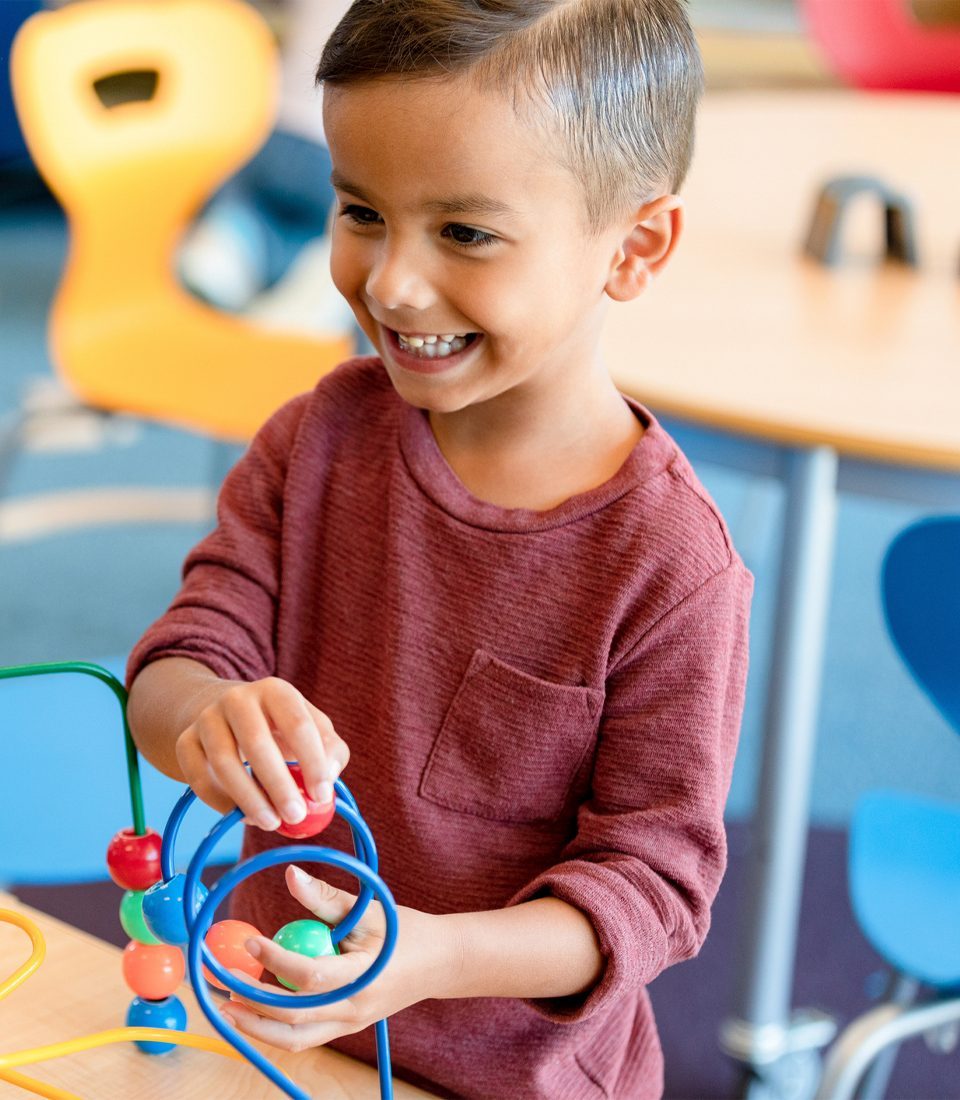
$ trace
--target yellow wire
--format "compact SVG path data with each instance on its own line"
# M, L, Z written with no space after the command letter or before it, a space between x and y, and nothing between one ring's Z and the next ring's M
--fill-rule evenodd
M50 1100L83 1100L75 1094L26 1076L13 1070L0 1070L0 1080L5 1080L25 1090Z
M46 950L44 938L39 928L32 920L17 912L0 908L0 922L13 924L21 928L31 939L33 950L28 960L0 985L0 1000L21 985L43 962Z
M222 1040L194 1034L157 1028L123 1027L108 1030L57 1043L8 1054L0 1054L0 1070L19 1067L114 1043L128 1041L145 1041L170 1043L221 1054L239 1061L246 1061L235 1049Z
M243 1062L243 1056L223 1040L159 1028L125 1027L100 1032L70 1040L9 1054L0 1054L0 1078L50 1100L81 1100L77 1095L17 1073L14 1067L25 1066L114 1043L128 1041L154 1041L189 1047L219 1054ZM0 921L16 925L26 932L31 940L33 948L30 958L9 977L0 984L0 1000L22 984L43 962L46 950L44 938L38 926L24 914L0 908Z

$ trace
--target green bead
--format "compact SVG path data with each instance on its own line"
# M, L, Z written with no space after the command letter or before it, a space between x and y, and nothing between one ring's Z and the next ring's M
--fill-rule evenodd
M124 893L120 905L120 922L126 934L133 940L150 945L162 943L149 929L144 919L142 906L145 891L139 890L129 890Z
M330 928L322 922L308 919L303 919L288 923L278 930L272 940L287 950L312 958L340 954L338 947L333 943ZM297 987L278 977L281 984L296 992Z

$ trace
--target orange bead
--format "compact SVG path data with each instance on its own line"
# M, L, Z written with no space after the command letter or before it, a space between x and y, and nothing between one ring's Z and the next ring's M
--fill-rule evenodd
M205 938L205 944L216 960L228 970L238 970L255 980L259 980L264 970L264 965L248 953L244 946L245 940L263 935L258 929L247 922L236 920L223 920L212 925ZM210 973L207 968L203 967L204 977L218 988L225 989L224 985Z
M185 959L179 947L161 943L152 945L131 941L124 950L122 958L122 969L124 978L131 990L139 997L146 1000L162 1000L176 992L185 975Z

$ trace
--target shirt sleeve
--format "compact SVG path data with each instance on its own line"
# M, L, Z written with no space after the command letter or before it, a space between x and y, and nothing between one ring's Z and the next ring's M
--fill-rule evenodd
M558 1022L582 1020L615 1000L648 984L667 966L697 954L709 928L710 909L726 867L726 841L723 817L742 714L748 655L748 620L753 578L737 558L664 615L609 674L590 799L579 810L576 835L563 852L563 859L537 877L509 901L513 905L545 894L557 897L585 912L596 930L605 965L600 979L590 991L578 997L528 1002L540 1013Z
M218 500L216 528L191 551L184 564L182 586L167 612L148 628L132 652L127 665L128 686L146 664L165 657L185 657L201 662L222 678L252 680L272 675L275 667L275 627L280 578L280 548L287 458L303 407L302 398L285 405L261 430L225 481Z

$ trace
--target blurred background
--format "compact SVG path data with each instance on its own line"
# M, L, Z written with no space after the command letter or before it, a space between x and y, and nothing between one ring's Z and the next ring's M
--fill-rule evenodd
M0 98L0 604L0 665L72 659L104 661L117 670L138 636L171 600L185 553L210 526L212 493L243 443L174 425L167 418L133 415L77 398L54 370L49 343L50 311L68 253L68 220L26 151L13 108L8 77L9 45L18 26L42 4L3 0L0 7L4 72ZM874 788L896 786L943 799L957 798L959 748L944 719L916 687L894 651L884 627L877 583L884 551L899 530L929 508L844 494L840 500L812 793L810 847L796 971L796 1001L820 1006L843 1022L866 1009L880 990L882 963L855 926L845 884L846 831L858 797ZM345 6L335 1L257 2L280 53L281 91L271 135L253 161L201 206L176 248L175 280L195 300L245 323L323 343L356 339L352 321L329 282L324 234L330 199L319 104L310 76L320 47ZM748 700L728 812L731 834L731 870L718 902L713 935L700 959L664 976L652 988L667 1046L669 1097L732 1097L743 1087L740 1068L717 1050L715 1036L736 979L736 928L761 752L765 679L773 626L784 490L774 479L739 474L699 461L696 470L717 500L756 582ZM690 7L706 64L708 98L785 92L830 94L854 83L791 0L692 0ZM23 692L9 710L0 705L0 737L25 720L39 722L32 747L0 770L5 798L16 787L43 787L43 768L24 776L51 743L76 758L77 775L93 774L59 791L69 812L83 818L92 781L116 791L116 828L125 823L120 747L109 702L60 693L51 681L41 694ZM960 1061L914 1042L901 1054L888 1095L937 1100L960 1095ZM98 891L31 886L21 896L116 939L122 935L96 913ZM914 0L910 17L926 27L960 27L955 3ZM152 94L142 74L133 73L97 89L102 102L128 103ZM148 781L149 817L159 827L176 790L153 776ZM944 170L960 183L956 148L944 151ZM0 832L0 846L17 847L17 837ZM31 878L7 869L7 882ZM86 877L78 855L73 879Z

